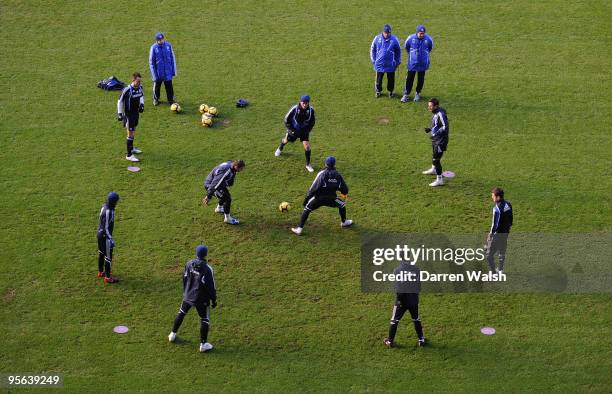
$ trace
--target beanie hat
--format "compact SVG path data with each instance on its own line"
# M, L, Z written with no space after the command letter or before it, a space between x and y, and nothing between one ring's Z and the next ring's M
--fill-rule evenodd
M207 256L208 250L207 246L203 245L200 245L196 247L196 256L201 259L202 259Z

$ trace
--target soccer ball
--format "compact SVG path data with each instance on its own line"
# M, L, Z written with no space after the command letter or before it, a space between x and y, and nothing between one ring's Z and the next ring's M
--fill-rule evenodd
M291 205L287 202L281 202L278 207L280 212L286 212L290 210L291 209Z
M213 119L211 117L207 116L206 115L208 114L204 114L201 120L202 126L207 127L212 127L213 123Z
M170 106L170 110L175 113L178 113L182 111L182 110L179 104L178 103L174 103Z
M218 111L216 107L209 107L208 110L208 114L209 112L212 116L216 116L218 115Z
M201 104L199 108L199 112L203 114L209 111L209 108L207 104Z

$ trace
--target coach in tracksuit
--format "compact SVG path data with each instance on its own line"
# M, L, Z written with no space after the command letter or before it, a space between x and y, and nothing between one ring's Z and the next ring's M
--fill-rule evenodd
M119 200L119 196L115 191L108 194L106 203L101 208L99 216L99 223L97 232L98 252L98 278L104 278L105 283L115 283L119 281L118 279L112 277L111 273L112 257L115 244L112 235L114 227L115 208Z
M311 159L311 146L309 140L309 135L315 124L315 113L314 108L310 106L310 96L304 94L300 99L299 103L291 107L285 116L284 121L286 132L285 137L281 139L280 145L275 152L275 156L280 156L286 144L296 141L299 138L303 145L305 151L306 165L307 172L315 172L310 163Z
M336 170L335 165L336 161L335 157L331 156L326 158L325 163L325 168L318 173L306 196L303 204L304 208L299 225L291 229L296 235L301 235L305 224L310 213L322 206L337 207L341 218L341 227L348 227L352 225L353 221L346 218L345 200L349 190L340 173ZM337 197L336 192L339 191L344 199Z
M420 94L424 85L425 78L425 74L429 67L430 63L430 53L434 48L433 40L426 32L425 26L419 24L416 29L416 33L409 36L405 42L405 48L408 54L407 66L408 68L403 96L401 99L402 102L407 102L411 99L409 97L414 81L415 75L417 75L417 80L416 93L414 99L415 102L420 100Z
M380 98L382 91L382 80L385 73L387 74L387 88L389 97L393 97L395 81L395 73L397 68L401 63L401 49L399 40L396 36L391 34L391 25L385 24L382 33L378 34L372 42L370 50L370 59L376 73L375 88L375 96Z
M205 180L204 185L207 193L202 202L208 206L210 200L213 196L217 197L219 201L217 206L215 212L224 214L224 222L233 225L239 224L239 221L230 214L232 198L228 188L234 184L236 173L244 170L245 164L243 160L235 160L222 163L215 167L208 175Z
M118 120L122 122L127 131L127 137L126 141L127 151L126 160L133 162L139 162L135 155L143 152L139 149L134 147L134 142L135 132L139 119L139 114L144 112L144 94L141 82L141 73L135 72L132 77L132 82L122 90L117 104Z
M402 275L406 276L411 273L414 279L411 281L395 281L396 299L390 322L388 337L384 339L384 344L389 347L393 347L398 325L407 310L410 313L418 339L418 346L424 346L426 342L419 314L419 295L421 287L418 268L403 260L394 271L396 278Z
M509 201L504 200L504 193L503 189L495 187L491 192L491 197L494 203L491 228L487 238L486 248L486 258L491 272L502 272L504 269L508 237L513 223L513 213L512 206ZM499 256L499 267L496 269L495 260L495 255L497 252Z
M445 183L443 181L441 159L447 148L449 136L449 123L445 109L444 109L439 106L439 101L435 98L431 98L428 103L428 110L433 114L430 127L424 128L425 132L430 133L432 144L432 167L428 170L421 172L426 175L437 175L436 181L429 184L433 187L441 186Z
M176 341L176 335L182 323L185 316L192 307L195 307L201 319L200 334L200 352L206 352L213 349L213 345L208 342L209 322L209 307L216 308L217 304L217 299L214 272L211 266L207 263L206 258L209 249L203 245L199 245L196 249L196 258L186 263L183 275L183 300L174 322L172 330L168 337L170 342Z
M177 75L176 60L171 44L166 41L163 33L159 32L155 35L156 42L150 46L149 65L153 82L153 105L157 106L159 103L161 84L163 83L165 87L168 102L171 104L175 102L174 95L173 84L172 79Z

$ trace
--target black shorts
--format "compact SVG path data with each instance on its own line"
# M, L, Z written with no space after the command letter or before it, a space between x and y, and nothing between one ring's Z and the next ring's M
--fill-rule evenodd
M139 113L134 113L136 114L126 114L123 119L123 126L127 128L128 128L129 131L135 131L136 128L138 124L139 118Z
M183 301L180 308L184 314L187 314L190 309L191 309L194 305L201 319L209 319L209 303L207 302L197 302L193 305L187 302Z
M288 130L287 131L287 138L288 142L294 142L299 138L301 142L309 141L309 132L295 132Z
M440 159L443 155L444 151L446 151L447 145L445 144L432 143L432 157L435 159Z
M332 197L328 198L324 198L312 197L307 202L305 206L305 210L313 211L317 209L322 206L334 207L341 208L345 206L345 201L338 197L334 198Z
M404 315L407 310L410 314L412 319L415 320L419 320L419 298L418 294L407 293L409 294L399 294L396 300L393 311L391 319L393 321L400 321Z
M221 188L214 191L213 196L218 198L220 204L222 204L227 201L231 202L232 200L231 194L227 188ZM208 188L206 188L206 189L208 193Z

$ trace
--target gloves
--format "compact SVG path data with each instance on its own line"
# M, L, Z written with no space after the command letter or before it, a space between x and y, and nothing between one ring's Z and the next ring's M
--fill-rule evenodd
M140 113L144 112L144 104L140 104L139 107L139 111Z
M118 115L117 113L117 119L118 121L122 121L123 119L123 114L119 113Z
M217 307L217 303L216 300L212 300L212 301L211 305L213 309Z
M427 133L431 132L432 131L431 128L427 128L429 127L425 128L424 127L424 131Z

